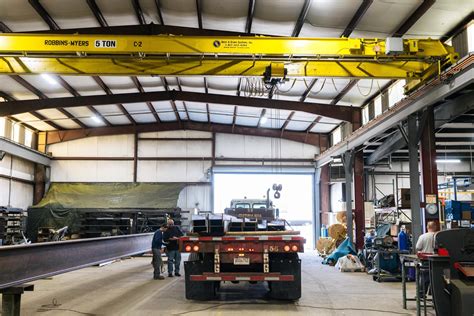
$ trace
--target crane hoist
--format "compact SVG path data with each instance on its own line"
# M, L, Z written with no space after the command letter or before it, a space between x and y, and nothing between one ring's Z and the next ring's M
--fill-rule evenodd
M69 75L142 75L165 76L224 76L261 77L268 84L278 84L288 79L314 77L377 79L407 79L406 91L412 90L436 75L459 58L454 49L438 40L430 39L413 39L391 38L384 39L338 38L299 38L254 36L256 37L204 37L161 35L148 35L142 36L128 35L32 34L10 33L0 35L0 74L26 74L45 73Z

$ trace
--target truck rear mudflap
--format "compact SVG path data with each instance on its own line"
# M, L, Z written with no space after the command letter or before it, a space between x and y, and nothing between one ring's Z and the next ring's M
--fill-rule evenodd
M294 275L284 275L280 273L208 273L204 273L199 275L190 275L190 280L193 281L249 281L254 282L262 281L283 282L291 282L295 280Z

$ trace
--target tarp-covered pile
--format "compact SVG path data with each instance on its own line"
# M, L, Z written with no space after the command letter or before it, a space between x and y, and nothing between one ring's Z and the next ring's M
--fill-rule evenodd
M339 259L340 258L345 256L349 254L356 255L357 253L352 243L351 243L349 238L347 238L336 248L337 249L333 252L328 256L327 256L323 262L324 264L335 265Z
M106 209L111 208L146 208L150 209L165 208L175 208L180 191L184 188L185 184L181 183L74 183L52 183L46 195L39 204L32 207L32 209L44 208L55 209L94 209L102 208Z
M81 212L101 211L108 212L130 210L172 209L176 208L180 191L185 187L185 183L68 183L52 183L46 195L40 203L28 209L28 217L27 234L30 238L36 235L39 227L50 227L59 228L65 226L69 226L72 231L77 226Z

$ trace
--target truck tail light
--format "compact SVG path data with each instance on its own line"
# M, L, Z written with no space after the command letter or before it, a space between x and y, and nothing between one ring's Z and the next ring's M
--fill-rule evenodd
M284 249L285 253L286 252L290 251L290 246L289 245L285 245L283 249Z
M449 256L449 251L445 248L439 248L438 251L438 255L441 256Z
M199 246L198 245L194 245L193 247L193 251L197 252L198 250L199 252Z
M295 252L298 251L298 247L295 245L294 244L291 248L291 250Z
M190 252L191 251L191 247L192 246L189 245L185 246L185 250L186 252Z

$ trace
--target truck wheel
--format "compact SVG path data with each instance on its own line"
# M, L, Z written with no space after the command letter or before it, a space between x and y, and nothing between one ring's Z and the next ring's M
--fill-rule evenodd
M197 260L193 260L196 259L193 252L188 260L184 263L185 273L185 291L186 299L193 300L212 300L216 298L217 294L216 292L217 288L216 283L220 282L202 281L191 281L190 278L191 275L201 275L205 272L212 271L212 262L209 263L208 260L204 261L199 260L199 255L198 256Z
M288 282L284 282L279 281L269 282L270 293L269 294L270 298L280 300L298 300L301 296L301 261L296 254L288 256L290 254L283 254L286 256L280 256L275 254L270 260L270 272L279 272L283 275L294 275L294 281Z

